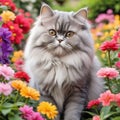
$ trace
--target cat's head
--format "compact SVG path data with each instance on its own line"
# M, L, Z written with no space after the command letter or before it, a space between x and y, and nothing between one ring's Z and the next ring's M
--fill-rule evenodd
M89 32L89 26L87 20L87 8L80 9L79 11L75 13L73 12L64 12L53 10L47 5L45 4L43 4L41 8L40 15L36 23L35 22L35 27L34 27L32 32L34 33L34 43L33 41L34 47L38 47L46 49L49 52L55 56L63 56L72 52L79 50L86 52L87 51L88 53L89 49L92 49L93 44L91 36Z

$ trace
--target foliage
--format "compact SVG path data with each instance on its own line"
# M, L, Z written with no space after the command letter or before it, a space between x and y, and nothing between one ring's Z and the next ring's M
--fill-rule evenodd
M56 4L52 4L52 7L55 9L66 11L75 11L79 10L79 9L84 7L88 7L89 11L88 17L90 20L94 20L97 16L97 15L101 13L105 13L108 8L109 10L109 8L113 10L114 14L119 14L120 9L119 4L120 6L120 1L118 0L108 0L110 1L104 0L82 0L75 2L76 1L70 2L69 0L67 1L61 6Z
M16 5L20 8L25 10L26 11L32 12L31 13L34 18L39 15L40 9L42 2L49 4L47 5L51 5L51 4L53 0L12 0L15 1L13 2L17 4Z
M26 38L30 29L33 20L31 17L30 13L26 12L22 9L18 9L14 3L10 0L0 0L0 5L1 3L0 10L0 61L0 120L53 120L56 116L58 114L56 106L55 106L50 103L43 102L39 103L40 95L39 91L33 88L28 85L30 78L24 71L23 68L24 61L23 60L23 54L21 45L26 42ZM14 49L14 53L12 55L12 53ZM49 104L49 108L47 107Z
M106 1L108 0L104 1L106 0L90 0L92 1L88 0L81 0L79 6L80 4L80 8L86 6L88 7L90 11L89 14L89 18L92 19L96 18L99 12L99 15L101 13L105 13L109 8L113 10L114 14L119 14L120 8L119 6L120 2L119 0L112 0Z
M100 69L97 73L97 77L101 77L104 78L105 86L105 92L100 95L98 99L94 100L93 100L88 103L87 110L85 111L83 111L91 116L89 119L89 120L93 119L91 120L119 120L120 118L120 77L120 36L120 16L118 15L114 15L114 20L106 19L103 20L103 16L102 19L100 18L101 21L100 21L93 27L92 32L95 42L96 53L97 53L103 64L103 68ZM97 15L100 16L101 16L101 14ZM103 14L106 15L106 13Z

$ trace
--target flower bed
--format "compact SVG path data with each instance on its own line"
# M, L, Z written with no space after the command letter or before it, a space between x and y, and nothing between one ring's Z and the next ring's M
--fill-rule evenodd
M22 67L24 63L23 57L23 53L22 48L26 41L27 36L33 22L33 20L29 12L24 12L24 10L20 9L18 9L14 3L10 0L0 0L0 52L0 120L53 120L56 116L58 114L56 106L55 106L48 102L43 102L39 103L40 95L39 91L29 86L28 85L30 79L28 75L23 71Z
M52 104L47 102L43 102L39 103L40 96L40 92L28 86L29 81L30 79L28 75L23 71L22 67L24 63L23 57L23 53L22 48L26 41L26 39L32 23L33 23L33 19L31 17L30 13L26 12L22 9L18 9L14 3L10 0L0 0L0 58L0 120L46 120L54 120L58 113L56 106L52 105ZM105 79L105 87L106 91L100 95L98 99L90 101L87 106L85 111L82 112L91 115L87 120L120 120L120 51L119 53L120 47L120 15L114 15L112 11L108 9L107 13L101 14L96 20L98 26L92 29L93 37L95 40L95 48L96 52L103 64L103 68L102 68L96 73L97 77L101 77Z

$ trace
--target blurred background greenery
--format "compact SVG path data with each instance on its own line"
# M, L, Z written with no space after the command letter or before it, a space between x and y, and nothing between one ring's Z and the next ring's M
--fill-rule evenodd
M30 11L33 17L35 17L39 15L40 7L41 7L41 3L44 2L48 4L54 9L65 11L76 11L83 7L88 7L89 11L89 13L88 18L92 20L96 18L98 14L103 13L105 13L107 9L112 9L115 15L116 14L120 14L120 0L13 0L17 5L20 8L22 8L27 11Z

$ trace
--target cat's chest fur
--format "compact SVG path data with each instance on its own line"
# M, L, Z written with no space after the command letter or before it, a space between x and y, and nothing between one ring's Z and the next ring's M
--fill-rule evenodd
M48 86L52 88L56 85L60 88L66 84L70 84L74 82L74 83L78 80L82 79L86 73L87 72L89 72L85 69L89 69L86 67L90 67L87 65L89 64L91 60L90 61L89 57L84 54L79 52L80 53L77 53L65 56L60 58L51 56L50 54L43 54L42 53L41 58L37 59L38 58L32 58L31 60L32 62L32 59L36 60L34 65L32 67L32 72L38 81L38 84L41 85L47 89L50 89L46 87ZM82 59L81 55L85 57L83 58L86 59L86 63L85 64L85 60ZM85 72L82 71L86 70L85 71ZM39 76L41 77L38 77Z
M62 110L63 103L66 95L70 94L70 92L72 92L75 84L80 86L80 84L84 84L84 80L85 82L87 78L86 75L88 72L90 66L91 60L89 57L89 56L82 52L81 53L79 52L73 53L60 58L58 57L54 57L50 54L47 52L42 50L42 52L38 52L38 50L36 54L36 51L31 52L29 60L26 64L27 64L27 69L29 69L31 77L32 77L31 83L33 87L33 85L32 81L34 81L36 85L35 84L35 88L38 88L43 95L49 95L53 96L55 100L61 107ZM31 54L34 54L34 57L32 57L33 55ZM39 55L40 57L37 56ZM31 68L31 72L30 70ZM81 57L82 56L84 57Z

